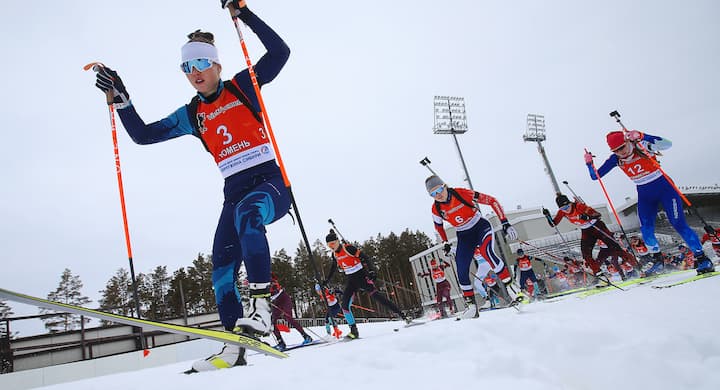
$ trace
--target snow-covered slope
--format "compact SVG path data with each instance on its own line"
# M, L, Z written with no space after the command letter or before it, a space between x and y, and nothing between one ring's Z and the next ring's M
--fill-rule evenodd
M317 389L321 388L356 389L500 389L720 389L720 342L716 336L720 320L716 299L720 294L720 276L659 291L644 284L624 292L615 290L582 299L572 296L553 302L523 305L521 314L512 309L483 312L478 319L458 321L440 320L405 329L399 322L359 325L361 340L325 346L315 346L291 351L291 358L282 360L260 356L249 356L250 366L188 376L180 373L191 365L191 361L161 367L102 377L48 387L54 389L209 389ZM299 335L294 331L286 337L288 342L299 342ZM324 329L313 328L314 332L324 334Z

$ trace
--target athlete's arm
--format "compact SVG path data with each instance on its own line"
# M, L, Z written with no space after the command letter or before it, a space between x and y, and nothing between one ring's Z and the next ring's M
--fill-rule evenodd
M442 217L437 214L437 211L435 205L433 204L432 212L432 216L435 230L437 231L443 242L447 242L448 241L446 232L443 225L443 221Z
M646 133L642 133L642 142L645 147L650 151L659 151L668 149L672 146L672 142L670 140L657 136L651 135Z
M505 215L502 207L496 199L492 196L482 193L474 192L473 197L473 201L482 204L489 205L497 215L501 222L507 222L507 219Z
M600 177L603 177L610 171L618 165L618 158L615 154L611 154L608 158L597 170ZM591 163L586 164L589 171L590 176L593 181L598 179Z
M193 129L189 121L186 105L180 108L162 120L148 124L145 123L136 111L133 104L125 108L117 110L124 127L133 141L138 144L150 144L164 141L184 135L193 134Z

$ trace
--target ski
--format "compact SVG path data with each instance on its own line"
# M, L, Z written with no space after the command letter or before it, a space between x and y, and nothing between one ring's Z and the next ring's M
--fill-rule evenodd
M308 343L301 343L290 345L287 346L283 351L283 352L287 352L292 350L301 348L306 347L328 343L327 341L323 340L313 340L312 342Z
M685 270L681 270L662 274L657 274L642 278L629 279L621 282L613 283L617 286L622 288L639 286L654 282L660 279L666 278L670 276L681 274L689 271ZM577 294L577 298L586 298L595 295L614 290L617 288L609 285L594 288Z
M657 289L669 288L700 280L715 276L720 275L720 271L714 271L716 272L711 272L698 275L685 279L681 281L669 284L653 286L651 287Z
M424 324L429 321L423 321L415 320L415 319L408 323L407 323L402 327L407 328L420 325L424 325ZM399 331L399 328L395 328L392 330L396 332Z
M234 344L270 356L278 358L284 358L289 357L285 353L278 351L268 344L251 336L215 330L197 328L129 317L62 303L14 292L0 288L0 297L20 303L73 314L86 316L117 323L176 334L213 340L225 343Z

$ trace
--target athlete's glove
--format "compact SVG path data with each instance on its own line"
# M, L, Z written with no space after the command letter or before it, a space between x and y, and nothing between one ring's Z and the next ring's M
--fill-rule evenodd
M711 236L713 236L717 234L715 230L709 225L705 225L704 228L705 232Z
M631 130L626 133L626 139L635 142L642 140L644 134L639 131L635 130Z
M590 216L589 216L585 214L581 214L577 217L580 219L584 221L586 221L590 220Z
M443 249L445 256L448 256L450 253L452 249L452 245L446 242L445 241L443 248Z
M112 92L113 96L113 103L116 109L121 109L130 106L129 95L122 81L117 72L109 68L102 66L98 66L98 70L96 76L96 87L103 91L105 93Z
M223 9L229 7L227 6L231 6L233 7L237 10L241 8L246 6L246 4L245 0L220 0L221 2L221 6Z
M588 151L586 151L584 155L584 159L586 164L592 164L593 162L593 158L594 156Z
M377 275L376 271L372 270L370 270L367 272L367 276L369 280L374 281L376 280L377 276Z
M542 211L550 227L554 227L555 225L555 224L549 210L545 208L543 208Z
M503 231L507 238L511 240L516 240L518 239L518 235L516 229L510 225L510 224L507 220L503 220L505 221L502 221L502 227Z

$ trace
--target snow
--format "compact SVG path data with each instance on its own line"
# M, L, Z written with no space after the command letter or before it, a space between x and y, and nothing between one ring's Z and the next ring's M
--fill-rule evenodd
M478 319L456 321L448 319L429 322L424 325L404 328L400 322L391 322L359 325L361 340L303 348L290 352L291 357L283 360L257 355L248 357L249 366L192 375L181 374L197 356L187 356L188 361L160 367L95 378L46 387L50 389L221 389L297 388L386 389L391 388L414 389L506 388L515 389L716 389L720 388L720 342L716 336L719 316L713 297L720 295L720 278L710 278L667 289L653 289L646 285L640 285L626 291L613 290L581 299L576 296L568 296L551 301L522 305L520 313L512 309L483 312ZM301 341L295 330L285 337L289 344ZM219 349L219 344L193 340L197 344ZM316 334L325 334L324 328L311 328ZM667 278L653 283L667 283Z

